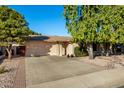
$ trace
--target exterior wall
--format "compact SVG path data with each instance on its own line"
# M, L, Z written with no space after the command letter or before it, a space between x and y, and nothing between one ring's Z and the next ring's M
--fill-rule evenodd
M38 56L49 55L62 56L66 54L66 55L69 54L69 55L73 54L74 56L74 48L76 44L69 44L66 49L66 53L65 54L65 49L62 44L62 43L57 44L57 43L44 42L40 41L28 41L26 44L26 54L24 55L29 56Z
M63 44L53 44L51 48L50 47L50 52L47 54L51 55L62 56L65 54L65 50L62 45Z
M59 55L60 51L59 50L59 44L53 44L51 48L48 50L51 50L47 53L50 55Z
M62 45L62 44L53 43L38 41L30 41L32 42L27 42L26 45L26 52L25 56L37 56L50 55L63 56L65 53L65 51Z
M59 56L64 56L65 54L65 48L61 45L63 44L59 44L60 52Z
M13 46L12 48L14 53L13 52L14 57L17 53L17 49L16 51L17 46Z
M78 44L74 43L73 44L69 44L66 49L66 55L74 55L75 56L74 52L74 48L78 46Z

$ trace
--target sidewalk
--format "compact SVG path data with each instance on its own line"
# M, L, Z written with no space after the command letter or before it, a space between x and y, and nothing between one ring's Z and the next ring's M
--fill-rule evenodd
M21 61L19 64L18 70L17 70L15 79L14 86L12 87L17 88L25 88L26 86L25 72L25 59L23 58L20 59Z

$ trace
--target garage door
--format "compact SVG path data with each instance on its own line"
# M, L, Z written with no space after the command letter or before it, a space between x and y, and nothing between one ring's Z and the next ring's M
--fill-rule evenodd
M39 56L52 55L59 55L60 51L59 47L61 47L57 44L50 43L48 42L49 43L43 42L28 42L26 45L26 56Z

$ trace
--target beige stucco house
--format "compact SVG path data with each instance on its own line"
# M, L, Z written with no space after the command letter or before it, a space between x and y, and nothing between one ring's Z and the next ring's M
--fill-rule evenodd
M71 43L71 37L59 36L44 36L32 35L34 36L30 36L28 39L28 42L27 40L25 47L26 45L25 51L26 49L25 56L47 56L45 55L58 56L73 55L74 55L74 47L78 46L77 44L73 43Z
M75 44L77 43L72 43L71 40L72 38L71 37L59 36L50 36L36 35L32 35L30 36L29 36L25 44L23 45L18 44L14 43L12 45L12 55L17 56L48 56L46 55L55 56L62 56L71 55L75 56L74 52L74 48L79 45ZM7 54L4 46L2 47L1 45L0 50L1 52L6 55Z

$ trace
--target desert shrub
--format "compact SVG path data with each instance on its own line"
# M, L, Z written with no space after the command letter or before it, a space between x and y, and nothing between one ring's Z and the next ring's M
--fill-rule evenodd
M69 58L70 57L68 53L67 58Z
M81 47L75 47L74 52L76 57L81 57L89 55L88 54L85 48L82 49Z
M5 66L1 66L0 69L0 74L4 73L8 71Z
M73 53L72 55L71 53L71 57L74 57Z

